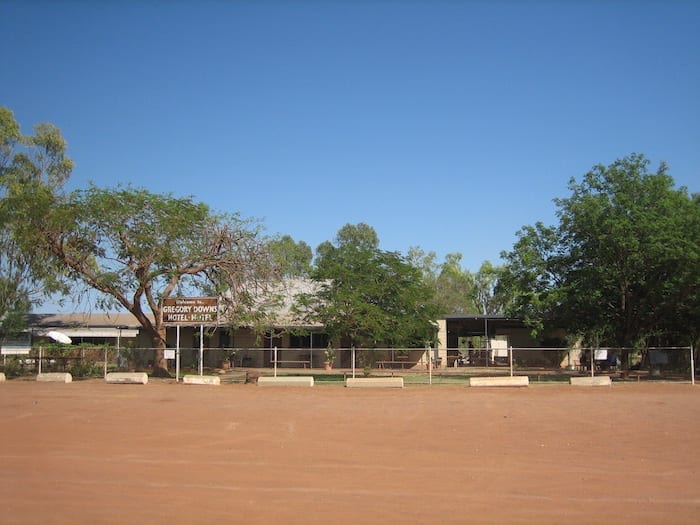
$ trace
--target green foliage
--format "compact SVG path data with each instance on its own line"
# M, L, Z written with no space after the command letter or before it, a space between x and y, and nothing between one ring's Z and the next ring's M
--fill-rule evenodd
M464 270L461 265L462 257L462 253L450 253L445 256L445 260L439 267L439 271L434 281L435 283L436 295L440 300L440 308L443 313L464 313L479 312L477 305L474 304L473 297L473 279L471 274L468 270Z
M434 338L434 327L432 323L438 313L431 303L432 291L424 282L420 271L399 254L380 250L376 234L369 226L362 224L356 226L346 225L339 231L335 244L323 243L317 252L316 266L312 275L320 285L320 292L302 296L299 301L299 309L309 321L321 322L332 339L348 338L350 344L368 346L383 344L394 346L420 346Z
M462 268L461 263L463 257L461 253L448 253L441 264L437 263L435 252L426 253L419 248L414 247L409 250L408 260L415 266L421 269L425 283L435 291L433 303L441 314L463 314L467 313L490 314L496 314L501 313L507 303L506 296L500 293L498 285L501 276L502 268L492 265L489 261L485 261L476 273Z
M20 376L22 372L22 367L19 360L16 356L11 356L6 359L4 365L1 366L3 372L7 378L12 378Z
M57 128L48 124L36 125L34 135L24 136L10 109L0 107L0 318L2 322L1 331L7 334L17 333L25 327L27 314L33 306L39 304L54 292L67 292L61 270L32 249L34 245L34 233L27 230L26 225L33 220L41 220L43 207L56 201L55 191L60 189L72 170L73 163L65 154L66 144ZM29 238L22 237L21 233L29 233Z
M554 266L557 260L557 247L558 243L557 230L539 222L532 226L525 226L517 233L518 239L512 252L501 254L506 263L498 285L499 293L510 298L508 313L519 316L532 326L536 334L544 328L542 319L551 319L560 302L557 297L557 285L559 277Z
M79 361L71 364L70 372L73 377L80 378L95 377L103 375L104 369L92 362L86 361Z
M637 341L663 335L689 338L698 318L697 291L699 287L700 233L699 207L684 188L676 190L664 164L651 174L648 169L649 161L642 155L634 154L606 166L596 166L579 181L570 181L571 197L556 200L560 224L555 227L536 226L522 228L513 251L504 254L508 268L500 284L514 296L512 311L531 319L552 319L571 332L583 335L598 334L608 345L633 346Z
M288 235L267 242L268 249L279 267L281 276L288 278L295 278L308 277L311 270L311 263L313 255L311 247L303 241L295 242L292 237Z
M458 253L447 254L443 263L438 263L435 252L426 253L420 247L413 247L409 249L408 260L413 266L420 269L424 282L434 291L432 303L440 314L458 314L478 311L471 301L472 281L470 273L462 269L461 264L462 255Z
M104 309L117 306L131 312L150 336L156 349L154 374L167 374L163 352L165 345L165 328L162 312L165 298L192 294L221 296L225 314L232 323L248 324L254 317L255 302L269 282L276 280L274 263L259 236L260 226L235 214L213 214L206 205L189 198L177 198L169 194L154 194L146 190L127 187L108 189L92 187L65 195L58 192L70 174L73 163L65 154L66 145L56 128L47 124L37 126L34 136L22 139L26 149L11 156L12 147L20 141L17 130L6 110L0 113L0 138L4 140L0 156L7 161L0 172L4 197L0 203L0 216L11 241L16 243L16 254L30 257L26 282L40 282L46 292L56 289L62 278L67 278L101 294L97 305Z
M489 261L485 261L476 273L472 275L472 300L482 314L497 314L502 313L507 302L504 295L500 294L498 287L503 269L492 265Z

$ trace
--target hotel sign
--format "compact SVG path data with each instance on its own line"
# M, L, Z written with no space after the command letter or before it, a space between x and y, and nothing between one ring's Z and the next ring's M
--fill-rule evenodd
M167 324L188 324L192 325L209 324L218 324L218 299L215 297L205 297L201 298L169 298L164 300L163 307L163 321Z

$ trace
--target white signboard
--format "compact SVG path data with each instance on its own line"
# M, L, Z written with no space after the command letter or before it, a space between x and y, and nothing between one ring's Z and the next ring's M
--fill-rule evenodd
M594 359L597 361L606 361L608 358L608 353L607 349L598 349L594 350Z
M507 340L491 339L490 344L493 351L493 357L508 357L508 344Z
M164 300L163 313L163 321L167 324L194 325L207 324L218 324L218 299L215 297L204 297L202 298L170 298Z

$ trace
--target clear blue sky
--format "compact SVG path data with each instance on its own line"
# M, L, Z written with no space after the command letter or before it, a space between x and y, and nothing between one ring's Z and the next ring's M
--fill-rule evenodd
M16 1L0 0L0 104L11 108L26 133L38 122L49 121L61 128L76 166L70 187L127 183L153 191L192 196L216 209L262 219L269 234L288 234L313 246L332 238L345 223L366 222L377 230L382 248L404 252L414 245L439 255L461 251L465 268L476 270L485 259L498 264L500 251L512 248L518 228L537 221L555 224L553 198L567 196L569 177L579 177L597 163L607 164L634 151L644 153L654 162L666 161L677 184L700 192L700 2L686 1L320 1Z

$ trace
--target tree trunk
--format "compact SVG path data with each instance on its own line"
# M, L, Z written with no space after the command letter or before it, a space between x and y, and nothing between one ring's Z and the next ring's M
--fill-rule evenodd
M167 368L167 361L165 358L164 351L166 347L165 333L165 329L164 327L158 331L162 331L163 333L153 337L154 355L152 377L163 377L168 378L172 377Z
M626 372L629 368L629 350L627 347L623 347L621 351L620 360L620 368Z

